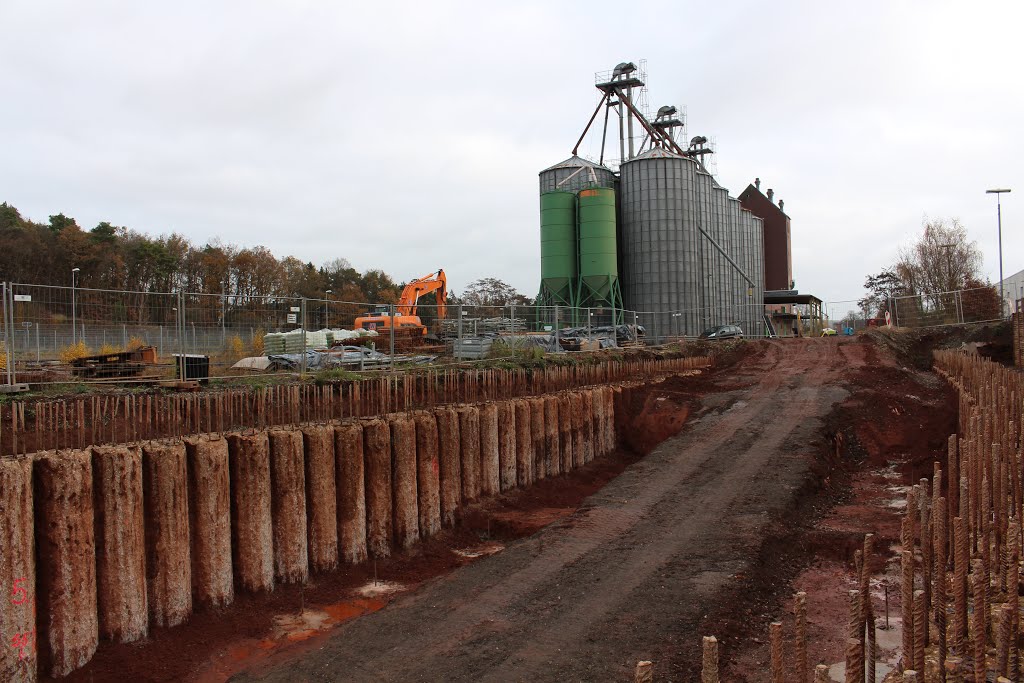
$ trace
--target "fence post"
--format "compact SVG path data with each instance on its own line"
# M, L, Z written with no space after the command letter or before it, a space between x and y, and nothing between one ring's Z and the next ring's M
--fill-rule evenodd
M395 306L392 302L389 306L390 325L389 328L390 332L389 337L390 341L389 364L389 369L392 373L394 370L395 340Z
M222 344L226 345L226 295L221 295L221 299L222 309L221 313L222 333Z
M302 349L300 361L300 374L305 374L307 370L307 348L306 325L306 298L302 297L300 301L300 315L302 345Z
M184 334L185 322L184 301L181 291L176 293L177 308L176 323L176 331L178 351L178 376L180 381L185 381L185 365Z
M3 323L7 384L14 384L13 367L13 362L11 348L10 329L8 323L8 318L9 314L8 307L9 294L12 289L10 283L4 281L2 290L3 298Z
M561 351L560 343L559 338L559 306L556 304L554 308L554 321L553 328L554 326L555 348L555 352Z
M463 305L459 303L457 313L458 317L457 324L457 340L456 338L457 349L453 355L455 356L457 360L461 360L461 356L463 351L462 341L463 337L462 329L463 321Z

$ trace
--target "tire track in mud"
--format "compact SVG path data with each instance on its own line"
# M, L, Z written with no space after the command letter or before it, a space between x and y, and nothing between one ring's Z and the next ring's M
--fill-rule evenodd
M766 526L792 503L793 494L808 475L814 439L821 433L821 420L846 394L838 382L852 360L840 352L836 339L771 342L766 354L736 371L751 385L718 393L736 401L721 413L706 415L684 433L665 442L592 497L575 515L499 553L430 583L379 612L347 624L326 639L321 649L267 670L240 675L236 680L559 680L605 680L627 677L634 661L660 653L673 628L696 623L711 607L716 594L755 560ZM700 633L675 633L675 638L699 639Z

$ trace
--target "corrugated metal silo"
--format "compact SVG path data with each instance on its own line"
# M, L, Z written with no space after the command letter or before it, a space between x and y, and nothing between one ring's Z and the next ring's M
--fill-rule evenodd
M698 273L699 311L699 327L702 331L715 324L716 319L713 294L717 289L716 266L717 253L705 237L698 232L698 250L700 265ZM699 164L694 173L694 216L696 224L710 234L713 229L710 201L711 177Z
M738 308L737 314L742 328L747 335L753 331L751 314L753 301L754 287L747 279L754 280L748 263L747 254L746 234L743 228L740 204L738 200L730 196L728 200L730 226L733 243L732 256L738 267L743 272L737 271L737 290L735 297Z
M623 268L621 278L627 309L656 314L641 318L652 328L647 333L659 337L672 334L693 334L684 316L672 314L695 310L699 305L698 289L692 286L701 270L698 254L698 235L693 208L694 177L697 165L694 160L660 149L654 148L622 164L620 194L622 225L620 241Z

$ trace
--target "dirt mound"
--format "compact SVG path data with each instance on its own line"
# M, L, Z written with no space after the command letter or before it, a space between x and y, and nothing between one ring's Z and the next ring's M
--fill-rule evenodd
M955 325L921 329L871 329L861 337L891 352L900 363L910 367L926 370L931 368L933 349L961 347L968 344L976 347L978 353L995 361L1008 365L1013 365L1012 346L1012 330L1008 321L988 324Z

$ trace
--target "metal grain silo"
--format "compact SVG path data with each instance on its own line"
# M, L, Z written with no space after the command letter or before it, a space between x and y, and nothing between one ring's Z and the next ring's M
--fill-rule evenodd
M576 197L573 192L555 191L541 194L540 199L541 229L541 277L540 304L545 305L557 305L572 306L575 300L575 285L577 278Z
M620 192L621 216L620 249L622 253L621 281L626 307L641 313L641 320L651 328L647 333L659 337L667 335L696 334L691 325L699 302L698 290L694 285L700 272L698 232L695 221L698 215L693 209L694 178L698 164L693 160L656 147L622 164Z
M576 196L579 191L592 188L614 188L616 181L616 175L609 169L576 156L567 159L538 173L541 199L541 285L537 303L542 306L576 306L577 300L576 288L579 281L576 202ZM546 320L553 321L553 311L548 311L543 315Z
M602 317L602 323L620 319L623 306L618 276L615 191L611 188L592 188L580 191L577 196L578 278L576 300L578 308L589 308L609 309L611 313Z
M566 191L576 193L581 190L596 187L614 187L617 179L614 173L608 168L573 155L568 159L558 164L552 166L540 172L539 177L540 193L559 191Z
M728 212L732 245L730 250L732 257L736 264L735 269L737 289L734 296L737 308L737 317L744 332L749 335L753 330L752 324L753 296L754 292L753 279L747 256L748 250L745 231L743 230L740 204L738 200L730 196L728 200Z
M716 239L717 228L715 218L712 189L714 184L712 176L699 166L695 173L695 185L694 198L697 222L708 236L700 235L700 293L701 327L706 328L720 324L718 295L721 290L721 255L711 244L708 238Z

